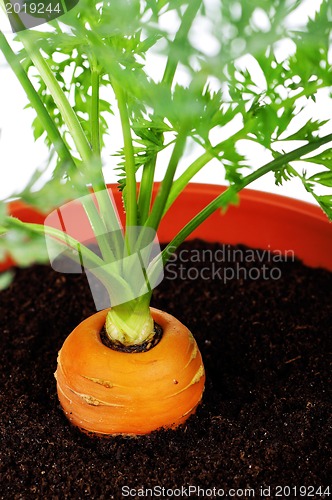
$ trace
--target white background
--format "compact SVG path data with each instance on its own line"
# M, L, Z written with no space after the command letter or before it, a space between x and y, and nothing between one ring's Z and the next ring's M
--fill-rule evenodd
M47 151L41 139L34 143L31 125L35 113L30 109L24 109L27 99L15 76L7 65L2 55L0 55L0 128L1 132L0 143L0 199L4 199L23 189L35 169L43 165L47 157ZM251 184L251 188L282 194L314 203L313 198L304 189L298 180L293 180L280 187L275 186L273 173ZM113 168L116 160L110 157L110 152L118 150L122 144L118 123L114 119L110 124L110 135L108 139L108 146L104 158L106 165L104 170L107 182L114 182L116 178ZM193 179L197 182L220 184L224 183L223 170L217 162L212 162ZM320 91L318 95L317 106L305 112L319 119L332 118L332 103L326 91ZM241 152L245 152L252 166L259 166L272 159L271 155L262 148L254 148L245 141L241 146ZM292 16L291 23L301 24L319 7L320 1L307 0L302 5ZM157 180L162 179L166 157L157 168ZM0 28L9 33L7 22L4 16L0 13ZM158 60L153 60L150 65L153 70L163 69ZM180 171L190 164L190 154L181 165ZM332 130L331 122L325 126L324 133L329 134ZM289 48L286 43L282 49L286 53ZM297 143L296 148L301 144Z

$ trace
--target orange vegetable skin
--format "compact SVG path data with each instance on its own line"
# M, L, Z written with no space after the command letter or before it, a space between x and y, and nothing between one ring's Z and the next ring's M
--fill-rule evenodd
M73 424L86 431L101 435L135 435L146 434L160 428L175 428L186 421L189 416L194 413L204 391L205 375L201 355L190 331L174 317L164 312L151 308L153 319L164 329L161 341L149 351L141 353L122 353L106 347L100 340L100 332L105 322L107 310L101 311L82 322L68 337L59 353L56 373L58 396L62 407L67 417Z

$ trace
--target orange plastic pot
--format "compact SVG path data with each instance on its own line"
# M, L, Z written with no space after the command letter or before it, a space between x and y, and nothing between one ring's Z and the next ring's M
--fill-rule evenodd
M240 205L236 207L231 206L224 215L218 210L209 218L191 235L190 239L199 238L212 242L219 242L233 244L239 243L258 248L282 251L292 250L305 264L314 267L322 267L332 271L332 225L319 207L300 201L278 195L246 189L240 194ZM158 233L160 242L167 242L200 210L226 188L220 186L191 183L184 191L168 212L163 220ZM73 236L82 240L82 227L86 233L83 238L92 237L84 212L80 204L70 205L70 213L65 215L72 220ZM21 220L40 223L44 220L44 216L19 202L15 202L10 205L10 212ZM121 217L123 220L121 195L115 186L111 186L113 195ZM12 263L8 261L0 265L0 271L9 267ZM75 235L75 230L80 233Z

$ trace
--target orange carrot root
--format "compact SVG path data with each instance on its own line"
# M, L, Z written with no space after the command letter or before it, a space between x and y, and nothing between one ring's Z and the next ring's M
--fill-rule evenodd
M119 434L132 435L147 434L159 428L175 428L186 421L195 410L201 400L205 381L205 374L201 356L196 343L190 331L173 316L155 309L151 309L153 320L163 328L163 335L161 341L149 351L140 353L125 353L113 350L105 346L100 339L100 332L105 322L107 310L101 311L82 322L68 337L59 353L56 374L58 395L62 408L70 421L83 430L101 435L115 435Z

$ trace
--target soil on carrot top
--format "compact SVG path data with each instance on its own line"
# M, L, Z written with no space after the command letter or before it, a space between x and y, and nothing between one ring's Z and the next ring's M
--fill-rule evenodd
M153 498L189 494L189 486L202 488L200 497L213 496L213 487L226 497L230 488L239 489L232 498L274 498L287 497L275 486L314 487L311 498L322 498L331 476L328 437L331 426L331 375L329 362L332 302L332 273L319 269L310 269L288 256L287 261L244 248L207 244L197 240L182 246L182 254L168 265L165 279L154 293L153 306L166 310L189 327L197 339L206 367L207 379L203 402L185 426L175 431L165 430L138 438L115 437L108 439L92 438L71 427L60 409L56 394L54 375L57 353L66 337L80 321L96 311L84 275L60 275L44 265L17 271L16 279L9 289L1 293L0 318L1 426L1 499L64 498L139 498L144 488L157 488L144 493ZM271 494L261 492L259 488L271 486ZM183 487L182 493L174 489Z

